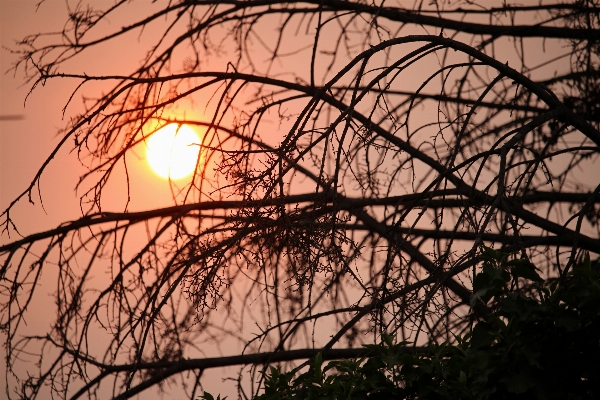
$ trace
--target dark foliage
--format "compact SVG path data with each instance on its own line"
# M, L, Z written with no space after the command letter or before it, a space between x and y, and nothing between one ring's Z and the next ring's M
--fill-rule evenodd
M600 395L600 366L597 362L600 356L600 265L596 262L592 264L588 255L563 278L544 281L530 262L523 259L512 259L509 255L487 248L483 269L475 278L475 293L470 301L472 305L482 301L488 308L490 317L474 324L472 331L462 337L456 336L456 344L442 343L410 354L407 342L394 343L394 337L383 333L383 344L366 346L374 355L368 358L334 361L323 366L321 353L309 363L310 369L300 375L300 367L285 373L271 366L265 381L265 392L254 400L329 399L426 399L430 400L481 399L597 399ZM209 393L204 398L213 399Z

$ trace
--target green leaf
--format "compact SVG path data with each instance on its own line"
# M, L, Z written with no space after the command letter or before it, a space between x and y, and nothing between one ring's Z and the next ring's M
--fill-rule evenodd
M591 269L591 261L590 257L589 252L586 252L584 257L583 266L583 267L587 269Z
M534 266L527 262L528 263L519 264L515 265L511 270L512 274L515 276L524 278L533 281L538 282L542 282L543 280L536 271Z
M557 287L559 283L559 281L560 280L556 279L550 284L550 292L553 293L555 292Z
M201 399L206 400L214 400L214 396L211 394L205 391L201 398Z
M467 380L467 376L464 371L461 370L459 376L459 382L463 384L466 384Z
M314 366L316 370L318 369L319 371L322 370L322 353L320 352L319 351L315 357Z
M510 254L501 252L494 249L486 246L482 246L484 250L487 254L489 257L498 262L501 262L507 258Z
M484 347L490 346L494 340L493 332L493 328L488 324L484 322L479 322L473 330L471 340L471 348L474 350Z
M431 352L410 354L401 349L406 343L395 343L395 336L382 333L381 344L363 346L375 351L373 356L352 360L331 361L323 368L322 354L318 354L311 364L312 368L293 381L299 369L283 375L278 369L271 369L271 375L265 381L265 394L253 400L343 399L347 400L428 398L485 400L507 393L528 396L534 391L548 395L537 375L550 351L560 353L564 349L552 348L557 333L569 332L570 337L576 338L591 326L587 321L600 315L600 273L593 267L586 268L584 260L573 267L567 279L550 281L540 287L541 299L522 291L518 285L511 285L511 278L542 281L535 266L525 259L506 260L504 253L497 252L496 256L504 258L501 262L486 261L474 281L475 294L471 298L471 305L479 299L488 302L493 298L488 318L475 324L472 331L463 335L452 333L456 343L427 344ZM581 344L573 343L574 348L580 353Z
M529 363L534 366L541 369L542 367L540 363L539 362L539 358L541 354L540 349L535 347L530 344L524 346L520 349L521 353L525 356Z
M508 376L499 380L505 384L508 391L512 393L519 394L525 393L528 389L534 387L535 383L527 374L519 373L513 373Z
M393 344L394 336L383 333L382 336L382 338L385 343L389 348L393 347Z
M564 312L563 311L563 315L558 315L560 316L555 317L555 322L557 326L560 326L565 328L568 332L572 332L576 330L579 326L581 321L577 318L569 315Z
M483 296L485 296L488 290L484 289L486 290L481 290L475 293L471 296L470 303L470 307L473 309L478 299L482 299L485 305L488 302L483 299Z
M491 278L489 274L485 272L479 272L475 277L473 284L473 289L475 292L479 292L490 288Z

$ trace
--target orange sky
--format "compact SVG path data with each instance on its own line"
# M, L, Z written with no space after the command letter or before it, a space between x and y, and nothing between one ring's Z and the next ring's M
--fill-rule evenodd
M18 72L14 77L12 73L2 75L0 83L0 115L22 115L24 119L11 121L0 121L0 207L3 211L13 199L26 188L49 153L58 142L57 131L68 122L68 117L81 110L81 97L75 97L62 120L62 109L76 85L74 81L68 80L60 81L55 79L48 82L45 87L38 87L31 95L24 106L24 101L30 86L24 82L22 73ZM39 196L34 196L35 206L23 201L15 208L12 216L23 234L53 227L65 220L80 217L78 195L73 191L79 176L85 170L73 154L67 152L73 147L70 141L43 175L40 186L45 212L40 206ZM0 29L2 46L14 48L14 40L35 33L61 30L65 20L66 8L64 0L46 0L36 13L35 5L40 0L0 0ZM121 75L136 67L146 48L144 44L153 42L153 31L147 28L141 36L136 32L119 40L122 49L97 49L76 57L79 63L72 69L77 72L117 71ZM165 205L171 201L171 194L167 183L149 172L145 163L143 151L130 154L128 160L133 172L131 184L132 192L140 195L129 205L129 209L145 209L159 205ZM112 210L123 209L125 202L122 180L114 179L106 190L108 201L103 205ZM16 58L4 49L1 53L0 69L4 72L8 70ZM140 1L126 7L129 12L135 7L139 7L142 14L150 6L151 1ZM110 28L120 27L122 21L118 19L128 17L116 15L110 18ZM101 8L113 3L108 0L95 0L93 4ZM535 58L542 47L531 48L527 54ZM91 94L100 86L88 85ZM0 242L8 240L4 235Z
M0 120L0 208L4 211L11 201L25 189L34 177L38 169L59 141L56 133L68 122L68 117L81 110L80 97L75 99L62 119L62 109L74 88L74 82L54 80L35 90L24 103L30 85L24 82L22 72L5 74L16 58L3 48L0 52L0 69L3 73L0 77L0 115L17 115L23 118L16 120ZM40 188L43 201L43 209L37 192L33 198L35 205L22 200L15 208L11 215L21 234L25 235L55 227L65 221L80 218L79 198L74 189L80 176L85 170L74 154L68 154L72 147L72 140L50 164L42 177ZM66 14L65 0L47 0L36 13L35 5L40 0L0 0L0 44L4 47L15 48L14 41L33 33L61 30ZM132 191L139 195L129 209L144 209L159 205L165 205L171 203L171 193L167 182L151 173L145 162L143 152L138 152L139 161L134 153L128 160L132 171ZM86 66L101 64L103 60L111 61L102 67L122 69L137 66L140 55L135 52L136 47L145 52L144 46L136 46L138 37L134 37L130 43L124 42L124 51L117 51L117 57L108 57L88 62ZM107 201L107 206L112 209L122 209L124 202L122 187L117 187L122 180L116 179L108 188L108 192L114 195L114 201ZM223 371L216 370L205 373L207 383L206 388L216 393L228 394L221 383L220 375ZM43 325L44 312L40 309L33 321L29 321L30 328L38 324ZM4 392L5 384L4 365L0 363L0 386ZM0 235L0 243L5 243L19 238L13 231L11 237ZM114 2L94 0L94 4L101 8ZM146 32L146 40L152 40L152 32ZM112 23L118 26L120 22L113 18Z
M24 118L17 120L0 120L0 209L4 210L28 185L47 156L58 142L57 131L65 125L68 117L81 110L80 97L74 99L63 120L62 109L74 88L75 82L54 80L35 90L24 105L25 98L30 86L24 82L22 74L5 73L16 59L7 50L0 50L0 69L3 73L0 77L0 115L19 115ZM80 176L85 170L74 155L68 152L72 147L72 141L50 165L42 177L40 188L44 207L43 209L36 191L33 205L22 200L15 208L11 216L22 234L26 235L38 231L52 228L65 221L78 218L81 214L79 210L79 197L74 190ZM36 13L35 6L40 0L0 0L0 44L4 47L14 48L14 40L33 33L60 30L64 24L66 9L64 0L47 0ZM136 195L129 209L146 209L172 202L168 183L149 172L142 154L133 155L128 160L132 169L131 189ZM99 60L81 59L82 65L108 69L115 68L124 73L138 65L138 60L146 47L138 45L138 38L135 34L126 41L121 41L123 49L114 49L110 56ZM117 178L107 187L106 192L115 196L105 204L113 210L123 209L124 200L121 183ZM206 384L206 390L228 394L218 389L220 380L203 380ZM9 238L5 235L0 236L0 244L17 238L14 234ZM95 0L94 4L102 8L102 3L113 4L112 0ZM145 32L141 40L152 41L152 32ZM4 388L4 374L0 365L0 387ZM112 23L118 26L119 20L113 18ZM216 370L204 375L217 374ZM79 72L91 72L80 68Z
M44 87L37 87L24 104L30 85L25 82L21 70L15 75L12 71L1 76L0 115L17 115L23 118L18 120L0 120L0 208L5 209L15 197L23 191L34 177L38 169L59 140L56 132L67 123L69 117L81 110L81 97L76 97L69 107L63 120L62 109L75 86L75 81L50 80ZM42 177L40 187L44 208L43 210L37 194L33 197L34 205L21 201L11 214L22 235L53 227L64 221L79 217L79 199L74 189L80 174L85 171L74 154L68 154L73 145L71 140L52 162ZM0 0L0 22L1 46L15 48L15 40L34 33L60 30L64 24L66 9L64 0L47 0L36 13L35 6L39 0ZM132 190L140 194L128 208L140 209L168 203L170 199L170 192L167 182L152 174L146 166L144 151L138 151L127 159L133 171ZM130 36L131 43L121 41L124 51L116 51L116 57L101 57L91 60L85 54L81 61L89 74L91 68L115 69L122 73L136 66L140 56L146 48ZM113 198L106 202L106 207L114 209L122 209L124 205L123 190L117 189L118 182L114 180L112 189ZM0 69L5 73L17 57L2 49ZM111 5L112 1L94 1L95 6ZM147 32L140 40L152 40L152 33ZM119 26L120 20L113 18L111 22L114 26ZM1 236L0 243L8 240L7 236ZM144 199L143 203L135 203L137 198Z
M16 195L25 189L52 148L57 143L56 132L61 123L61 103L58 99L64 99L70 91L70 87L61 86L58 82L48 84L43 90L35 91L29 98L24 107L24 101L29 89L23 80L22 74L6 73L15 58L12 54L2 48L0 62L0 68L3 74L0 79L0 115L21 115L24 119L11 121L0 120L0 208L5 209ZM42 227L52 227L65 217L72 218L77 216L77 200L73 193L73 183L76 182L77 164L72 160L66 160L61 156L50 169L47 177L42 180L42 193L48 193L44 197L47 215L41 208L37 197L35 206L22 204L16 208L14 216L23 234L30 233ZM0 0L0 24L1 46L14 48L14 40L29 34L50 29L56 29L64 10L62 1L52 1L52 7L45 7L44 12L34 13L36 0ZM67 195L54 196L55 193L62 193ZM5 241L7 237L1 236L0 241ZM73 171L66 175L64 171Z

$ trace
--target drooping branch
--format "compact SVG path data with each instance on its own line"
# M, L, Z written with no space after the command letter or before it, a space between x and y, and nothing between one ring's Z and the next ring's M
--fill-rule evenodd
M85 98L85 110L61 131L61 140L29 185L2 215L5 232L12 229L16 203L29 198L49 164L69 142L89 169L81 178L83 216L49 230L0 244L0 326L7 335L8 363L16 372L21 357L35 359L39 368L20 381L22 398L98 396L99 391L112 386L112 396L127 398L172 381L195 387L187 396L194 399L204 369L235 365L250 372L249 381L240 374L239 385L258 393L264 366L313 357L320 348L327 359L370 355L352 346L377 342L383 332L395 333L400 340L440 343L470 331L472 318L486 318L487 307L478 303L470 310L473 280L482 262L477 256L483 243L533 261L547 277L556 277L585 250L600 255L598 181L589 175L598 159L600 140L595 114L598 73L596 2L526 6L504 5L467 9L435 4L409 9L357 1L183 1L133 16L122 28L102 28L103 22L130 6L126 0L98 13L83 6L73 9L61 35L37 35L24 40L19 64L35 87L49 80L74 82L78 85L68 103L90 88L105 84L102 94ZM204 130L195 172L187 181L169 182L174 204L148 210L107 212L102 195L109 182L119 183L120 165L125 165L124 190L130 190L127 158L162 126L174 123ZM131 34L159 27L164 34L130 72L90 75L63 66ZM43 336L29 335L24 322L40 301L47 304L41 275L52 276L55 318ZM530 38L541 38L565 52L529 60ZM224 357L203 356L203 345L212 350L225 345ZM232 355L233 342L250 354ZM535 13L536 23L515 22ZM441 35L421 35L431 27Z

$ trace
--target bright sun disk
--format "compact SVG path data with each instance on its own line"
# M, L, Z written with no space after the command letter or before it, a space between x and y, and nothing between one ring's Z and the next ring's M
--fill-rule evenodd
M195 170L198 160L200 140L196 132L191 127L184 125L170 124L153 133L147 141L146 155L149 165L156 174L162 178L174 180L181 179L191 174Z

